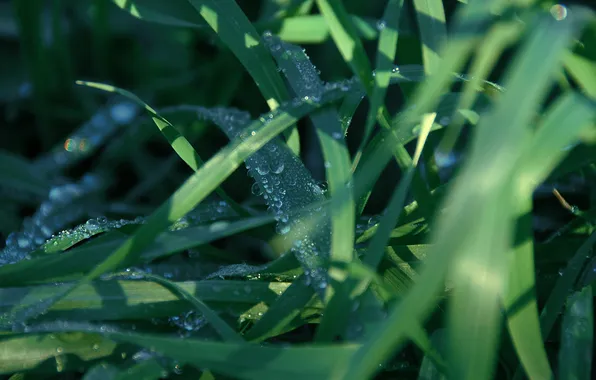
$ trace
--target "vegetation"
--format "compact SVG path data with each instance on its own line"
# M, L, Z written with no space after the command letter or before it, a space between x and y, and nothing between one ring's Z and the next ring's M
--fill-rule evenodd
M562 5L546 0L381 0L246 0L15 0L0 2L0 46L2 57L0 104L5 126L0 129L0 232L7 242L0 254L0 374L12 379L369 379L591 379L593 370L596 188L596 16L585 4Z

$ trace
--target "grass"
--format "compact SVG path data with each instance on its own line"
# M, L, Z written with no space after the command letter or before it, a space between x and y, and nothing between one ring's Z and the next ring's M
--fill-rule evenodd
M0 49L7 55L0 102L7 128L0 130L0 233L7 242L0 254L0 375L7 378L198 379L444 379L591 379L593 365L596 185L594 152L596 111L595 11L579 4L564 6L545 0L503 1L392 0L367 2L329 0L277 1L122 0L85 2L62 0L27 8L18 0L1 4Z

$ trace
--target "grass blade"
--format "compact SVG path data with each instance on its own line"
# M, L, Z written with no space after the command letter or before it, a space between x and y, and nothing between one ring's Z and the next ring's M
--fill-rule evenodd
M574 293L568 297L566 310L563 318L562 329L561 346L559 354L559 374L558 378L564 380L587 380L592 378L591 374L592 362L594 322L592 286L588 286L580 291Z
M191 4L230 49L248 71L265 98L269 107L273 110L288 99L288 94L281 78L270 56L262 44L256 30L234 0L187 0ZM287 137L287 142L291 150L295 153L299 153L299 138L295 128Z
M441 64L441 58L439 55L441 44L446 40L447 34L445 17L445 13L443 7L443 2L440 0L413 0L422 46L422 54L426 75L437 73Z

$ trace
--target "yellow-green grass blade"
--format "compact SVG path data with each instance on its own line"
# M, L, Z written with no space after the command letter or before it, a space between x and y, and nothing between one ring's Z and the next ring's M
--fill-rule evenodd
M302 309L313 299L314 294L314 290L306 284L302 278L298 278L291 284L269 308L262 318L258 320L252 328L246 333L245 338L250 341L261 341L279 334L300 314Z
M422 46L422 55L426 74L429 75L437 72L441 64L441 58L439 55L441 45L446 39L447 35L447 31L444 8L442 0L413 0L414 7L418 24L420 39Z
M561 330L561 347L559 353L559 364L558 379L567 380L591 380L594 324L592 287L588 286L579 291L574 293L568 297L566 310L563 319Z
M420 275L420 286L415 286L398 307L395 308L386 321L378 330L353 361L349 373L351 378L360 378L374 371L377 363L388 355L391 350L403 342L404 332L408 330L417 319L426 316L432 303L433 295L441 288L446 272L446 267L451 260L445 252L453 252L460 251L461 242L451 240L456 236L461 237L461 234L449 230L449 226L462 232L475 226L484 225L476 220L476 215L466 223L453 223L453 214L448 217L441 218L437 232L441 231L440 235L436 237L435 241L449 242L453 247L441 243L441 250L440 254L430 256L425 269ZM519 125L525 125L529 120L542 94L540 90L546 87L549 82L548 73L557 62L564 49L566 40L572 34L568 31L566 36L559 32L554 39L549 35L548 46L553 54L546 61L542 52L534 59L540 59L541 64L548 61L550 65L538 65L530 59L531 55L526 56L526 60L522 61L523 70L515 70L518 76L524 77L532 73L537 74L532 76L534 92L532 98L528 96L523 99L524 104L529 104L527 108L519 106L519 95L528 93L525 79L521 79L523 88L519 89L520 83L510 78L507 83L515 83L518 87L516 96L501 102L500 107L500 112L492 115L484 125L489 125L499 121L496 116L516 122L511 124L499 122L500 127L483 129L476 137L486 144L489 140L494 147L494 138L490 136L481 136L488 133L503 132L502 127L506 125L512 141L517 140L517 136L512 131L523 130ZM457 22L453 40L447 43L445 50L444 71L440 71L418 89L415 97L417 106L415 110L408 112L409 117L428 110L436 101L438 94L448 81L449 72L456 71L468 55L475 42L474 38L464 37L468 34L461 35L459 31L477 32L480 24L478 20L484 20L489 17L489 10L485 2L476 2L464 8L463 12L456 17ZM469 376L477 376L491 371L492 365L480 360L471 360L472 357L477 358L479 351L471 352L459 348L454 362L462 366L454 365L454 369L460 369L454 373L458 376L465 372ZM460 192L457 208L450 201L452 213L456 209L470 211L475 209L484 208L486 201L483 196L465 194L466 187L462 183L468 182L467 187L478 188L476 180L460 182L463 188L453 189L452 196ZM500 178L510 178L508 171L512 169L512 162L505 165L493 155L489 158L488 152L484 152L484 161L489 160L493 165L471 160L476 165L483 164L482 172L486 173L489 166L493 176L498 173ZM499 309L497 301L494 297L501 291L501 286L497 282L492 284L493 297L488 297L484 293L482 301L491 303L489 307L483 311L488 313L483 315L492 320L492 334L494 334L498 319L497 313ZM495 337L487 339L487 332L483 331L483 341L486 357L490 363L494 357L494 349ZM475 318L471 321L465 317L466 312L460 322L456 324L468 335L469 329L474 325L469 323L480 320ZM499 213L507 202L500 203L501 210L493 210L497 217L492 220L502 226L503 222L508 220L509 216L505 214L505 218L499 217ZM462 294L470 295L463 291L458 298L463 313L472 297L461 297ZM502 189L496 193L494 189L488 189L488 198L492 198L490 203L494 204L499 202L493 195L503 194ZM493 265L498 263L487 262L479 265L484 268L498 269ZM464 369L466 363L472 364L477 367L472 371L468 372ZM459 264L480 264L474 260L469 262L460 260ZM469 278L469 271L465 270L462 276L462 280ZM486 258L494 258L494 254L480 256ZM510 109L514 109L519 115L512 115ZM471 174L481 174L475 170L469 170ZM491 275L490 279L498 280L503 277L495 277ZM475 236L470 231L466 231L467 236ZM541 29L554 30L550 24L548 28ZM532 48L544 46L532 44ZM497 161L500 167L494 167ZM470 315L476 317L476 311ZM540 39L535 34L533 39ZM476 152L483 150L477 147ZM477 291L482 287L475 286ZM474 288L466 290L474 292ZM443 228L439 226L449 224ZM497 240L496 244L503 244ZM511 161L512 156L506 160ZM480 373L475 373L476 368ZM558 46L552 42L558 42ZM514 104L509 107L508 103ZM502 136L496 139L501 140ZM465 351L467 355L462 355ZM536 70L537 66L541 69Z
M297 380L306 378L319 379L329 378L333 369L346 366L350 357L359 346L354 344L330 345L305 345L288 347L262 346L257 344L212 342L194 339L183 339L153 334L145 334L122 332L107 327L103 332L97 327L47 323L34 329L41 331L62 332L71 330L76 331L96 332L112 340L136 345L151 349L155 352L175 359L181 364L187 363L200 368L207 368L211 371L241 379L286 379Z
M531 221L530 217L532 209L532 194L537 184L541 183L565 155L563 148L578 138L580 134L596 117L596 107L583 96L570 92L555 102L548 111L526 151L520 159L520 172L516 176L519 180L517 187L517 219L518 229L516 241L511 253L509 280L504 300L508 326L514 346L527 375L532 378L546 378L552 376L545 350L543 346L537 307L534 292L535 287L534 270L534 253ZM560 128L563 124L567 128Z
M180 299L189 303L201 314L202 314L224 340L232 342L244 342L243 338L223 320L219 316L219 315L208 306L200 299L196 296L192 294L182 287L175 283L157 275L147 273L130 271L123 274L125 276L130 276L134 278L143 278L154 282L162 286L167 289ZM118 272L113 276L118 277Z
M480 45L470 68L471 78L469 82L465 83L463 91L458 107L463 109L467 109L471 107L477 97L478 92L482 88L483 82L488 76L498 60L504 49L517 40L522 30L521 24L514 22L499 23L491 27L483 41ZM459 136L465 120L462 115L458 115L458 117L454 118L447 129L446 133L438 149L440 154L447 154L451 151Z
M149 320L153 318L161 318L183 313L189 310L189 304L161 283L141 280L109 280L83 285L50 308L47 313L39 317L36 321L43 322L59 320L70 321L102 320L106 321L129 320ZM201 300L217 311L224 311L228 308L244 311L259 303L274 305L292 284L284 282L245 281L227 280L194 281L174 282L177 288ZM48 284L35 286L7 287L0 290L1 295L0 310L4 312L17 307L35 304L39 299L45 299L54 293L66 290L71 285L67 284L56 285ZM312 308L321 308L321 303L314 303Z
M77 81L77 84L101 90L120 94L133 101L146 110L150 115L153 121L158 128L178 155L193 171L197 171L203 165L203 161L192 145L176 128L176 127L165 118L159 114L151 107L134 94L126 90L109 85L100 83L83 81ZM224 192L219 186L216 190L217 194L223 199L241 215L247 216L249 213L245 209Z
M87 366L99 359L119 356L123 351L118 348L116 343L97 334L89 334L76 332L70 333L20 335L16 336L3 336L0 340L0 374L12 374L16 372L37 369L39 378L44 373L56 374L56 372L76 370L73 359L69 361L68 357L75 356L79 358L79 366Z

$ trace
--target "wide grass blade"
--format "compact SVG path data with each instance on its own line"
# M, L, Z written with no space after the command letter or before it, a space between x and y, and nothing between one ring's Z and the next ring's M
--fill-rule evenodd
M348 264L353 258L354 226L355 222L354 201L351 192L342 197L338 196L351 180L351 165L350 156L343 138L343 132L336 109L326 109L311 115L321 145L331 201L331 229L330 262ZM301 97L319 97L324 90L324 86L318 75L316 70L302 49L275 39L272 35L267 41L270 48L281 69L285 74L294 92ZM336 313L340 313L344 310L333 310L331 303L318 331L322 331L340 325L339 320L333 317ZM339 283L343 282L348 275L343 271L332 268L328 271L330 278ZM327 301L333 297L344 298L343 303L346 302L346 295L338 292L334 285L325 295ZM328 320L332 321L330 326Z
M426 74L429 75L437 72L441 64L441 58L439 55L441 45L446 39L447 35L447 31L444 8L442 0L413 0L414 7L416 14L420 36L420 40L422 44L422 55Z
M181 364L186 363L202 368L208 368L215 373L231 376L241 379L301 379L308 378L319 379L330 378L332 371L345 365L358 346L353 344L318 346L306 345L291 347L262 346L254 344L236 343L222 343L162 336L154 334L144 334L120 332L114 329L107 327L102 330L98 327L64 323L47 323L36 327L31 330L56 332L76 331L95 332L100 333L107 338L148 348L167 357L175 358Z
M591 378L594 324L592 287L588 286L580 291L574 293L568 297L566 310L562 322L561 346L559 354L559 374L558 378L564 380L587 380Z
M546 353L543 346L537 307L534 292L535 285L534 276L535 271L532 229L530 216L532 209L532 194L536 186L543 181L551 170L555 167L565 154L563 148L579 137L581 131L591 123L596 116L596 107L583 96L570 92L553 104L546 114L533 139L528 145L526 153L520 158L521 167L520 173L516 176L519 180L517 194L517 217L518 229L516 241L511 256L509 282L504 300L507 311L507 321L512 340L521 362L528 376L532 378L544 378L552 376ZM564 130L561 125L567 126Z
M147 320L166 317L182 313L189 310L189 305L164 285L156 282L133 279L129 280L119 280L101 281L82 286L51 307L46 314L39 317L36 321L45 321L62 320L71 321L102 320L106 321L117 320ZM244 281L228 280L193 281L175 282L176 287L193 296L199 297L215 310L224 311L228 308L244 310L261 302L271 306L278 301L278 296L283 295L291 284L286 282ZM39 299L45 299L55 293L60 293L68 289L69 284L7 287L0 290L0 311L4 312L20 306L34 305ZM126 272L130 278L132 272ZM319 308L320 304L312 306Z

